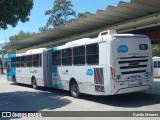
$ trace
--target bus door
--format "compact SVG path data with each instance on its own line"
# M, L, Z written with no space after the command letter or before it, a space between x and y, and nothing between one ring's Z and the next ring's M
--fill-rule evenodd
M14 76L16 73L15 63L16 59L15 57L8 57L7 68L7 79L8 81L12 81L13 74ZM12 63L12 64L11 65L11 63Z
M153 61L154 67L153 72L154 76L160 76L160 61Z
M8 61L6 66L7 78L10 82L12 80L11 71L11 61Z
M60 78L61 74L61 51L53 51L52 54L52 69L51 67L52 71L51 69L52 73L52 82L53 88L58 88L62 86L60 82L61 80L61 76Z

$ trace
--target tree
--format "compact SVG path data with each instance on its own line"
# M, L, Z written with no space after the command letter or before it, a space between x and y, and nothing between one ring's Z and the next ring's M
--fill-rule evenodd
M152 52L153 56L160 56L160 45L152 45Z
M33 32L33 33L21 31L16 35L12 36L9 37L10 42L16 42L16 41L25 39L35 35L37 34Z
M70 20L71 19L76 18L76 13L72 8L73 6L70 0L54 0L53 8L46 11L45 14L46 15L50 15L50 16L46 24L47 27L52 26L55 28L59 26L59 25L66 24L66 22Z
M1 8L0 13L0 28L5 29L7 29L8 25L12 25L10 26L15 27L17 25L18 21L20 21L24 23L25 22L29 21L28 15L29 17L30 13L30 12L33 6L33 0L0 0L0 10Z
M46 27L48 26L43 26L45 27L40 27L39 30L39 32L42 32L50 30Z

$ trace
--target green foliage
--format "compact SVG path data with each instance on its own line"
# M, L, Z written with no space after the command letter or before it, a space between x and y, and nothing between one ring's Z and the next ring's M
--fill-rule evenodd
M30 15L30 10L32 9L33 5L33 0L0 0L0 10L1 8L0 13L0 28L5 29L7 29L8 26L6 25L12 25L10 26L15 27L17 25L18 21L20 21L24 23L25 22L29 21L28 15Z
M11 36L9 38L11 43L12 42L16 42L16 41L25 39L32 36L36 35L36 33L32 32L34 33L20 31L17 35Z
M152 55L155 56L160 56L160 45L152 45Z
M76 18L76 13L72 8L73 6L70 0L54 0L53 8L46 11L45 14L46 15L50 15L49 19L48 20L46 25L47 27L52 26L55 28L59 26L60 25L66 24L66 22L74 18Z
M40 27L39 30L39 32L42 32L50 30L46 27L48 26L43 26L45 27Z

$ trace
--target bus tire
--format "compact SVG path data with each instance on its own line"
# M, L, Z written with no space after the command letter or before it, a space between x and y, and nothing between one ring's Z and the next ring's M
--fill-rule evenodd
M37 82L35 78L33 76L32 81L32 86L34 89L38 89Z
M12 80L13 84L16 85L17 85L16 77L14 76L13 75Z
M70 90L72 97L77 98L81 97L80 96L79 88L77 82L76 81L72 81L71 83Z

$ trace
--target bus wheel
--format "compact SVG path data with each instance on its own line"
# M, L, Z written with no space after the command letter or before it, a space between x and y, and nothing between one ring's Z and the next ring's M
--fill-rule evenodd
M32 78L32 86L35 90L36 89L38 88L37 83L35 78Z
M14 76L13 75L12 80L13 84L16 85L17 85L16 77Z
M70 88L72 97L77 98L81 97L80 96L79 88L77 82L73 81L71 84L71 87Z

